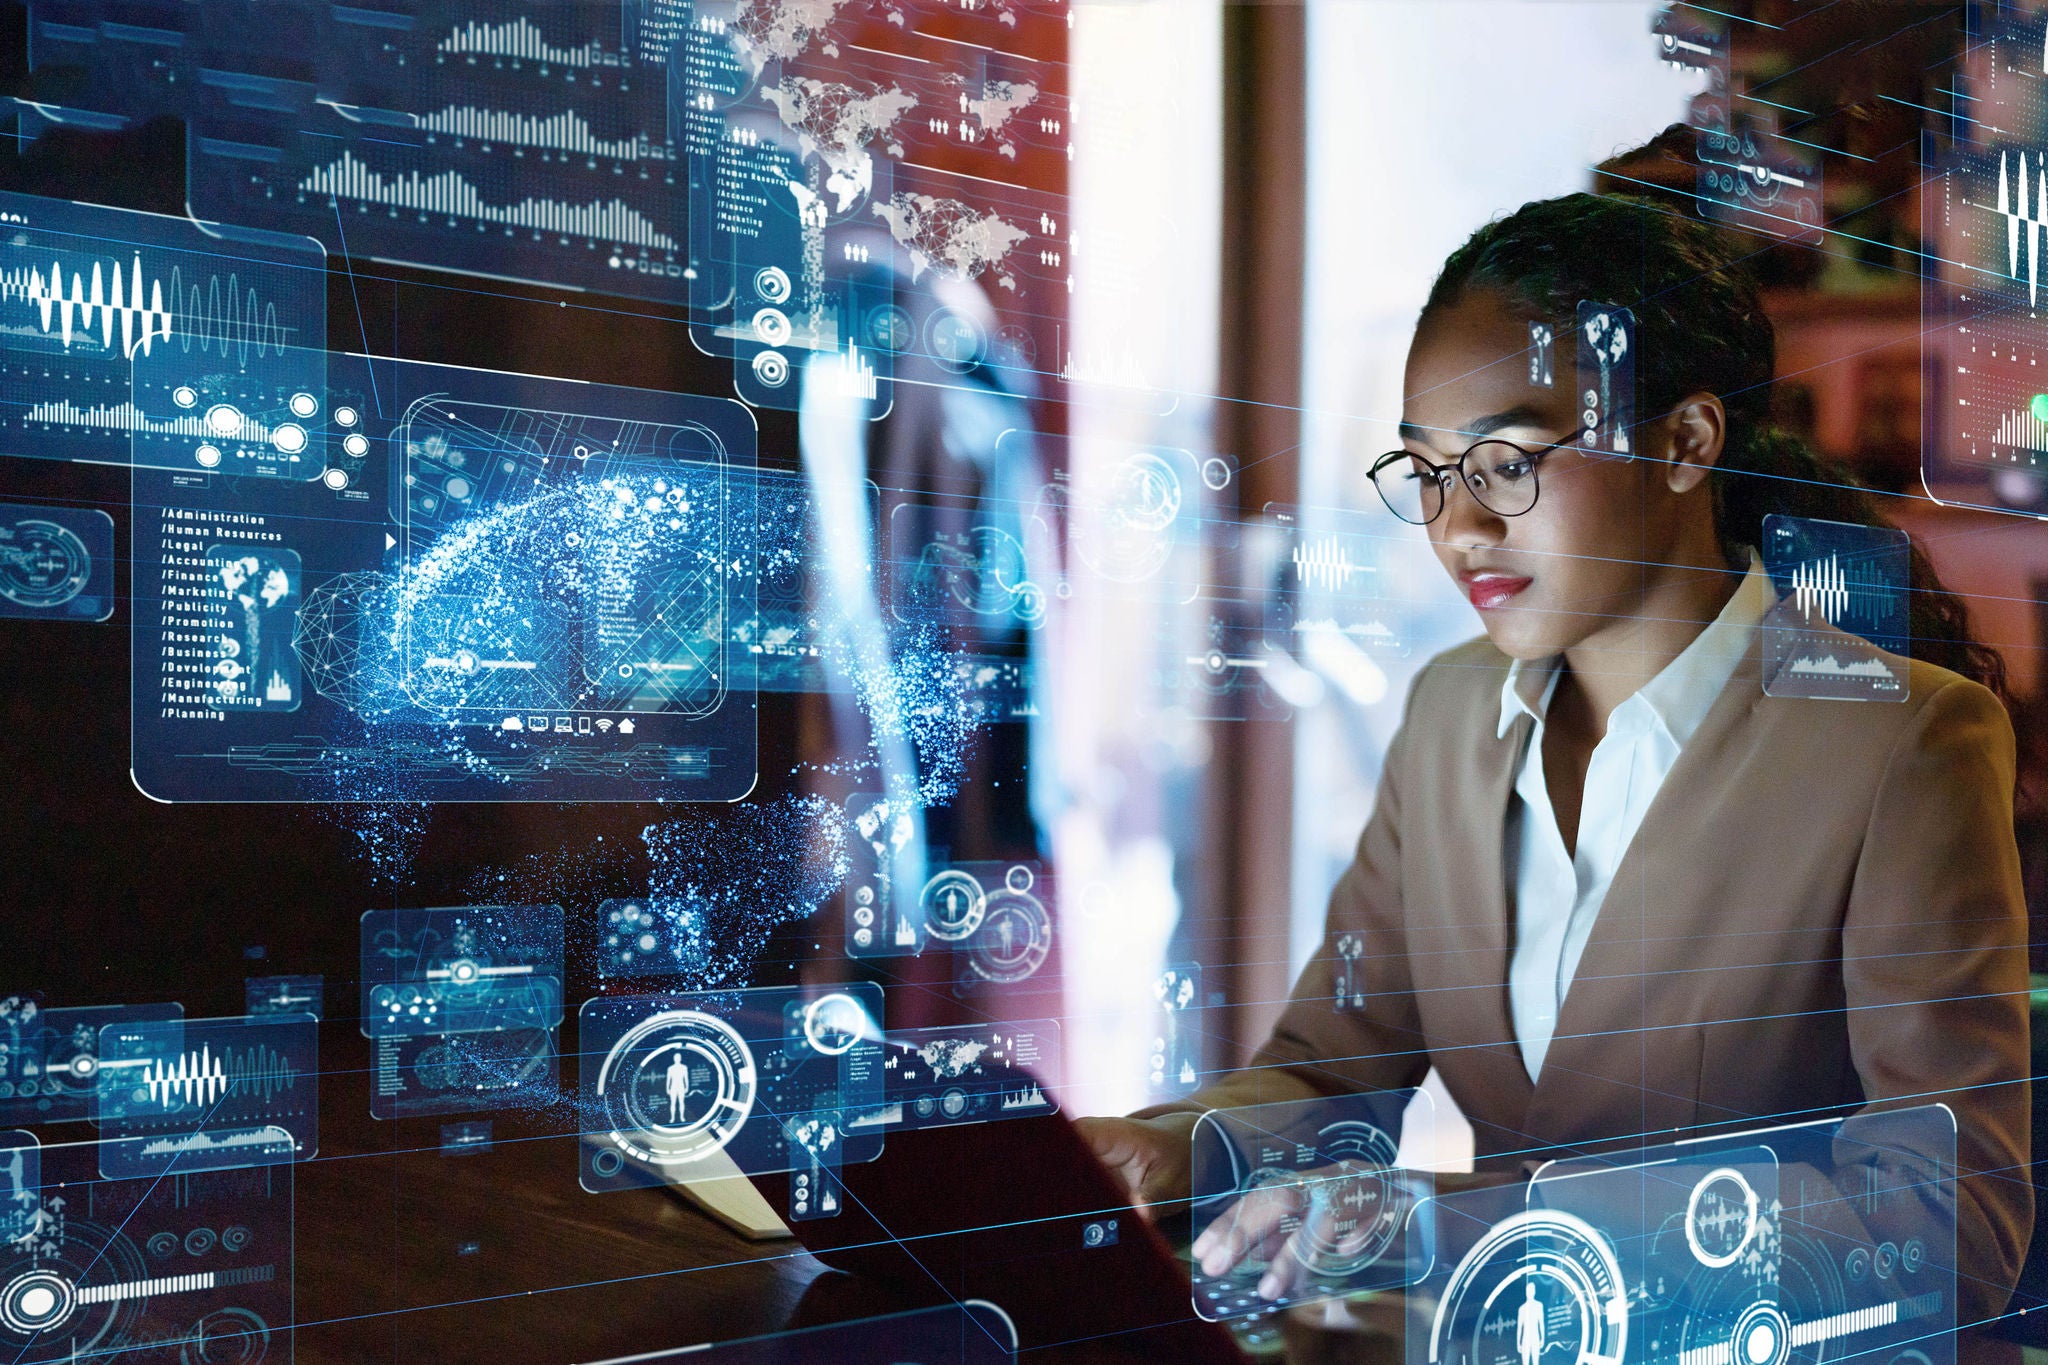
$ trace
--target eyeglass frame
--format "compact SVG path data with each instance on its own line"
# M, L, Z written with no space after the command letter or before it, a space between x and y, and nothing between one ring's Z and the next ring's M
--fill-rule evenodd
M1433 472L1455 471L1460 485L1482 506L1495 515L1504 517L1521 516L1533 511L1541 497L1540 460L1583 439L1587 432L1582 428L1576 428L1562 438L1535 449L1497 437L1486 437L1474 442L1449 463L1439 464L1407 450L1389 451L1375 461L1368 472L1368 477L1387 509L1406 524L1426 526L1439 520L1450 503L1447 491L1441 498L1437 510L1421 522L1411 522L1401 515L1380 485L1377 474L1395 460L1402 459L1421 464ZM1535 481L1535 491L1528 506L1516 512L1504 512L1491 506L1469 482L1470 476L1465 472L1464 462L1479 446L1497 443L1515 450L1531 461L1530 478Z

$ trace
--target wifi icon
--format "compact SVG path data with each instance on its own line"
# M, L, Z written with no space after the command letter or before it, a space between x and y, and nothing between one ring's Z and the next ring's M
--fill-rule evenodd
M608 718L600 718L595 723L598 730L602 733L610 731L613 726L613 722Z

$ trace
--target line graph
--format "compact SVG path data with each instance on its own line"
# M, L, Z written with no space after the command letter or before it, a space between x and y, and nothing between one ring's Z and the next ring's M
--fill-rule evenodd
M316 170L298 185L300 194L321 194L420 211L663 250L675 250L678 244L621 199L577 205L529 196L512 207L488 204L470 181L454 170L423 177L418 171L387 178L346 150L339 161Z

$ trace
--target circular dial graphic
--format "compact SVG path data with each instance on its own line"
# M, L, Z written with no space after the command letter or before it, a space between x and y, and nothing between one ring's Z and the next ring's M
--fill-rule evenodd
M1490 1229L1457 1265L1436 1311L1428 1358L1432 1365L1618 1365L1626 1346L1628 1303L1617 1258L1606 1238L1584 1220L1568 1213L1537 1209L1513 1215Z
M920 905L928 932L933 938L950 941L960 940L972 933L983 923L988 906L988 898L979 880L967 873L954 868L939 873L927 882L920 896Z
M1052 940L1052 921L1045 907L1028 889L1033 883L1028 869L1012 868L1005 887L988 894L980 928L975 932L967 959L970 970L980 979L1001 984L1013 983L1031 977L1049 957Z
M1323 1128L1316 1144L1318 1156L1335 1164L1315 1172L1307 1188L1309 1208L1303 1223L1298 1256L1313 1275L1331 1278L1354 1276L1380 1260L1394 1245L1413 1201L1393 1173L1398 1148L1392 1138L1373 1124L1346 1119Z
M614 1044L599 1073L597 1087L612 1128L611 1141L638 1159L665 1167L689 1164L723 1149L745 1124L756 1099L758 1080L755 1060L746 1042L726 1021L695 1010L673 1010L655 1014L631 1028Z
M0 546L0 595L22 606L39 610L57 607L75 597L88 582L92 560L82 540L70 530L51 521L31 520L14 524L12 540Z
M116 1287L144 1288L150 1275L140 1250L123 1234L64 1212L61 1217L46 1201L40 1233L0 1246L8 1253L0 1262L0 1348L14 1354L59 1341L80 1359L127 1345L130 1333L141 1317L147 1292L109 1293Z

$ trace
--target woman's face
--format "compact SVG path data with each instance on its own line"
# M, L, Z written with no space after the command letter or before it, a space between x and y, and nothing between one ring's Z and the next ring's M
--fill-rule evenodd
M1479 611L1492 643L1513 658L1537 659L1572 648L1631 621L1655 572L1654 546L1669 546L1689 511L1662 478L1672 439L1665 423L1638 430L1639 458L1621 460L1561 447L1536 462L1538 496L1531 511L1504 517L1481 504L1461 482L1448 488L1442 513L1425 528L1439 560ZM1403 449L1439 465L1451 465L1472 443L1492 437L1535 451L1577 431L1572 342L1568 330L1557 336L1553 388L1528 383L1528 314L1492 291L1469 291L1461 300L1425 317L1412 343L1406 368Z

